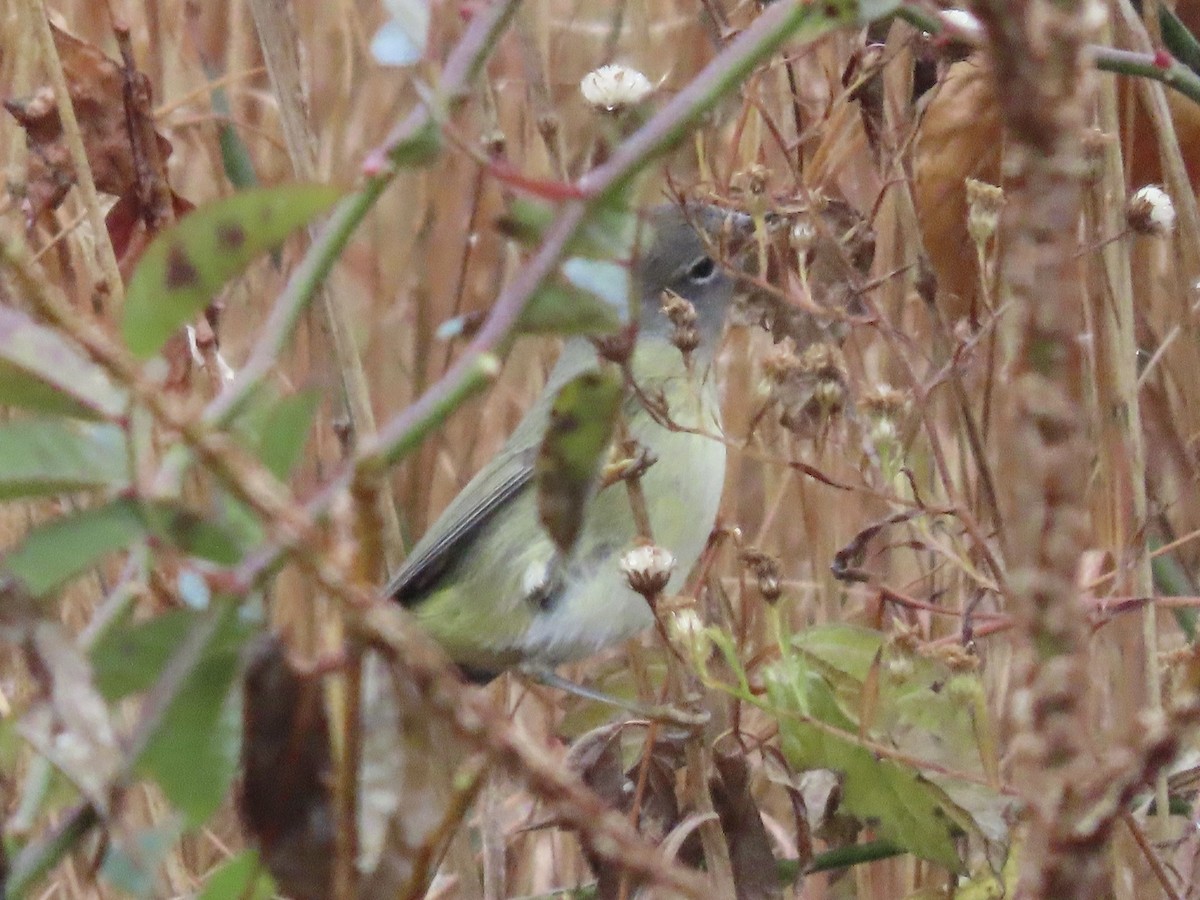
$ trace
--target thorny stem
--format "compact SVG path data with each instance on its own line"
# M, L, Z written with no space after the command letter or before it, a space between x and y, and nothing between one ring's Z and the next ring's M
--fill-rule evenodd
M1083 419L1082 351L1077 336L1079 295L1074 251L1085 169L1081 141L1089 89L1089 40L1096 22L1092 0L980 0L974 5L985 24L1001 110L1007 131L1005 170L1010 185L1002 228L1001 303L1012 303L1017 340L1012 377L1002 413L1007 425L997 432L1008 487L1011 611L1023 638L1010 710L1012 782L1022 787L1029 818L1018 897L1100 897L1108 891L1107 846L1126 795L1169 760L1179 736L1161 714L1144 717L1133 751L1140 765L1114 765L1112 756L1097 761L1091 750L1087 667L1088 631L1075 584L1076 567L1086 541L1088 468L1079 464L1090 455Z

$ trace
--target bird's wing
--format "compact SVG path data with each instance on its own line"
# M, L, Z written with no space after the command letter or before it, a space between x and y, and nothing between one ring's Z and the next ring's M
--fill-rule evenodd
M595 353L577 353L564 356L549 377L543 396L521 421L499 453L482 469L448 506L422 538L387 587L386 593L407 606L418 602L470 544L481 528L532 483L537 455L547 426L551 401L556 390L580 372L596 366Z
M480 528L490 521L498 511L520 494L532 481L538 442L536 438L524 446L511 446L512 441L478 473L467 487L451 503L415 547L403 566L388 585L387 594L407 605L417 602L471 542Z

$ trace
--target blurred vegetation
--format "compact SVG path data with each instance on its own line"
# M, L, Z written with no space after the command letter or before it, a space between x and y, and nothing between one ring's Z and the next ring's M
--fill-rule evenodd
M0 4L3 194L0 205L0 868L12 896L271 896L377 896L574 896L631 897L638 888L730 897L976 898L1011 894L1021 862L1020 785L1009 779L1026 689L1017 660L1034 651L1007 603L1016 566L1005 540L1023 461L998 458L1016 334L1000 275L1005 145L994 80L973 24L930 3L766 3L678 0L426 2L53 4L49 32L39 2ZM589 258L611 255L644 207L680 198L728 206L755 217L755 253L737 262L744 295L719 359L730 460L718 528L686 591L659 608L661 629L563 671L573 681L624 700L671 701L706 721L691 732L513 676L468 690L373 588L505 438L540 389L562 333L608 328L607 287L559 275L546 247ZM1200 364L1194 315L1200 260L1192 181L1200 175L1195 39L1200 3L1182 0L1142 27L1124 0L1099 38L1079 222L1047 224L1077 232L1078 340L1090 457L1075 594L1090 636L1084 727L1097 759L1133 784L1103 815L1120 824L1108 852L1113 897L1185 896L1196 878L1195 751L1171 704L1197 684L1194 648ZM579 89L587 73L614 62L644 73L650 93L621 109L596 108ZM1164 771L1118 755L1163 709L1179 752ZM1160 183L1181 211L1167 215L1136 188ZM55 85L70 94L78 126L61 119ZM411 61L383 66L371 51Z

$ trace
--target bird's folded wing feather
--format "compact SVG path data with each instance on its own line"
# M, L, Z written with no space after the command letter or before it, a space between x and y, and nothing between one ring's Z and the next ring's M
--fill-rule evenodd
M597 367L596 357L589 346L588 352L565 353L549 377L543 395L524 417L501 450L472 480L449 505L415 547L403 566L388 585L386 593L407 605L417 603L497 512L529 488L534 476L534 465L545 433L554 394L568 381L585 370Z

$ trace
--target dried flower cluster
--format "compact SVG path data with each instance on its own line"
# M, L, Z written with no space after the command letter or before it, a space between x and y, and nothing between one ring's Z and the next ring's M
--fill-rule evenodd
M671 291L665 291L662 298L662 308L672 326L671 341L686 357L699 346L700 338L697 326L697 315L694 305L687 299Z

